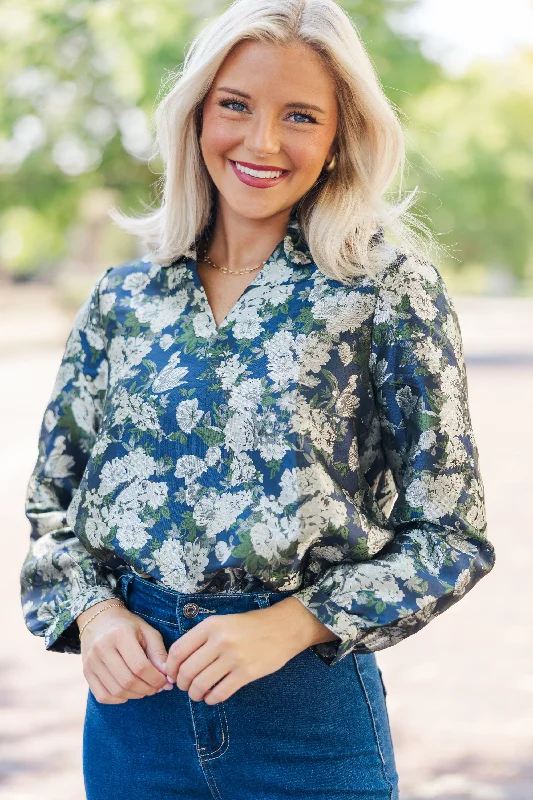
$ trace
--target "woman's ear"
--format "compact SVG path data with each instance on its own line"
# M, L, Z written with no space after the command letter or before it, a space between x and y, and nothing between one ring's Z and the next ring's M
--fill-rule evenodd
M331 145L329 151L328 149L327 162L328 162L332 159L334 154L338 152L338 142L337 137L336 135Z

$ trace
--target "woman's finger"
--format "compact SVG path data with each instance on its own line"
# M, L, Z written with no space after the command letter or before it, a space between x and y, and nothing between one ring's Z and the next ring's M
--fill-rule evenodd
M181 668L181 664L207 643L215 629L213 625L214 620L211 618L206 618L184 633L172 643L169 649L166 664L166 672L174 684L177 680L178 672ZM219 654L218 650L209 658L207 663L210 663ZM211 639L211 646L213 647L213 639Z
M239 689L250 681L247 679L243 679L239 674L239 669L232 669L225 677L206 693L203 699L205 703L212 705L225 701Z
M178 687L184 691L188 691L191 685L201 672L207 678L206 670L217 661L219 669L221 665L219 660L224 654L217 650L207 642L193 652L185 660L180 663L175 682ZM167 664L167 675L168 673L168 666ZM196 687L199 686L197 681Z
M93 665L93 669L100 680L110 694L117 697L123 697L127 699L139 699L147 694L153 694L155 689L143 681L140 689L137 688L138 680L124 661L120 653L116 650L107 650L96 665Z
M152 694L158 691L166 682L166 676L152 664L132 629L128 629L128 634L117 637L116 642L116 647L131 675L126 678L127 688L145 694ZM146 642L141 630L141 635L146 647Z
M127 702L127 699L116 697L110 694L104 685L95 673L88 671L86 674L86 678L90 689L93 695L98 702L108 704L117 704Z
M102 661L108 669L115 681L123 690L132 692L134 696L144 696L154 694L167 683L166 675L156 669L157 675L157 681L155 685L134 674L124 659L118 648L105 651L102 655Z
M212 688L217 683L223 679L231 670L225 661L223 657L219 657L203 669L197 673L193 680L189 682L188 693L191 699L195 701L201 701ZM187 668L190 658L181 666L178 681L182 670Z

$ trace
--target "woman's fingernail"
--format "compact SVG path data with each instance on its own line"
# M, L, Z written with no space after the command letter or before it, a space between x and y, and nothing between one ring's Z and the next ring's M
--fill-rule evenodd
M170 676L167 676L167 681L171 684L175 683L174 682Z
M170 684L168 683L162 687L165 690L172 690L173 688L173 684Z
M157 693L158 693L166 689L166 685L165 685L158 690L157 689Z

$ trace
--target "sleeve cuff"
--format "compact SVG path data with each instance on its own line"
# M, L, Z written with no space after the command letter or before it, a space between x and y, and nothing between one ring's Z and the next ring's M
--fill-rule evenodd
M81 646L78 627L76 619L81 613L96 604L105 600L115 599L123 602L123 598L118 591L113 591L110 587L96 586L86 590L75 597L64 602L60 607L52 622L47 628L44 634L45 648L50 651L74 654L81 654Z
M296 591L292 596L296 597L318 620L340 638L312 645L311 649L329 666L333 666L357 648L356 643L363 633L357 626L352 615L347 614L345 610L340 608L327 594L311 585L303 589ZM359 652L368 652L365 646L358 648Z

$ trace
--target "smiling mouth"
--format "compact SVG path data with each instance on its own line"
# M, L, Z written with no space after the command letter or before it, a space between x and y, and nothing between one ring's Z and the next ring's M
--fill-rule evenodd
M245 166L239 162L232 160L233 164L238 171L256 178L263 179L274 179L288 173L290 170L276 170L256 169Z

